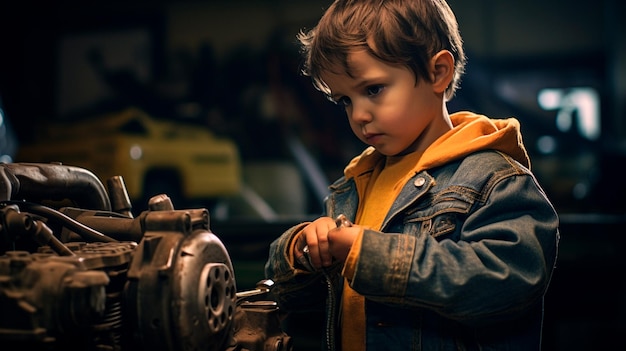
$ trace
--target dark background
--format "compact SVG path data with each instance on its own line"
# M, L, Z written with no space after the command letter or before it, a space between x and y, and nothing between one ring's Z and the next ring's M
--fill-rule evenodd
M37 128L51 122L86 120L98 113L136 104L156 117L201 125L238 142L244 166L275 161L294 163L294 154L286 145L286 137L297 136L329 182L338 176L346 162L363 147L352 135L341 111L325 100L298 71L300 62L294 36L300 29L313 27L328 1L247 0L221 1L164 1L14 2L0 4L0 106L5 114L0 139L0 151L12 155L20 145L35 141ZM620 256L624 241L625 179L620 171L626 154L626 70L626 4L618 0L585 1L535 0L450 0L457 15L469 58L468 69L456 98L448 105L450 110L470 109L493 117L519 117L534 170L563 219L561 253L546 306L545 350L576 350L625 348L624 264ZM258 217L214 223L213 230L221 235L233 257L241 286L247 288L260 276L268 243L294 222L318 211L318 195L308 186L306 209L279 221L259 224ZM595 92L598 111L590 117L579 110L567 111L567 101L578 107L574 92ZM542 110L537 98L544 88L563 95L560 107ZM581 120L599 128L599 134L585 134ZM295 197L289 189L274 188L269 191Z
M327 1L275 1L247 0L223 1L161 1L111 1L36 3L28 1L3 3L0 8L0 99L6 119L17 136L13 148L34 141L37 129L50 122L87 120L98 113L137 104L155 117L196 123L235 140L245 161L294 159L285 145L286 136L297 136L318 163L328 181L338 177L346 162L363 147L350 132L343 114L314 90L308 79L298 74L300 59L294 35L301 29L313 27ZM625 205L619 199L625 192L615 167L623 162L625 136L626 54L623 1L605 0L592 3L585 1L505 1L485 0L471 2L449 1L457 15L470 61L459 94L449 103L449 110L470 109L496 118L514 116L521 120L526 145L533 160L534 171L560 212L585 212L622 213ZM598 110L591 121L578 110L567 112L566 101L578 88L593 89ZM547 110L540 107L537 99L543 88L564 94L561 106ZM584 119L601 131L591 138L578 129Z

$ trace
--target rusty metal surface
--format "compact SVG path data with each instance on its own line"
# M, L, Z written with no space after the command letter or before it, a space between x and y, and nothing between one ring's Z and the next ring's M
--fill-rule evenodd
M218 236L210 230L209 212L205 209L176 210L164 193L153 200L147 210L133 218L121 178L109 182L109 196L97 177L88 171L63 165L17 164L0 164L0 320L0 344L3 351L30 348L45 350L172 350L287 351L293 348L291 338L280 328L280 312L274 301L267 300L272 281L261 281L255 290L238 292L234 270L228 251ZM67 200L74 206L64 206Z

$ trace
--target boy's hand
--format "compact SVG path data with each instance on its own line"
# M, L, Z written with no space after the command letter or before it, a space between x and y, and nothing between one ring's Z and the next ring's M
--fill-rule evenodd
M352 225L348 226L340 226L329 231L328 234L329 247L333 257L336 260L343 263L346 259L351 248L355 240L362 230L362 226L356 225Z
M306 248L309 261L313 266L314 269L331 266L333 259L344 262L354 241L359 234L362 228L359 226L353 226L351 222L341 215L336 220L329 217L320 217L305 227L299 235L295 247L296 250L295 255L297 260L305 259L304 252Z
M328 234L330 230L336 228L335 221L329 217L320 217L306 226L299 235L295 246L296 252L296 258L303 253L305 247L307 247L310 261L314 268L317 269L330 266L332 262L332 256L329 249Z

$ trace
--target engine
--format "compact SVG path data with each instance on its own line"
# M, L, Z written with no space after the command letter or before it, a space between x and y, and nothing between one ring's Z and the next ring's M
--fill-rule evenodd
M184 350L273 351L292 350L292 339L281 330L279 309L270 297L271 281L262 279L255 290L238 292L232 262L221 240L210 229L210 217L207 209L175 209L166 193L149 199L148 209L134 217L123 179L117 176L107 180L107 188L90 170L59 164L11 163L0 165L0 349L7 350L30 348L41 350Z

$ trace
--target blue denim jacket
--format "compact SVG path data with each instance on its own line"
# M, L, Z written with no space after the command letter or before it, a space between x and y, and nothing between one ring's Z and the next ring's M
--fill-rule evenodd
M559 236L557 214L531 172L507 155L493 151L482 151L443 166L418 173L406 184L387 215L381 231L365 230L353 277L347 277L351 287L366 298L366 344L368 350L540 350L543 313L543 297L548 287L556 259ZM311 273L290 264L289 242L308 223L302 223L288 230L271 244L269 258L265 267L267 277L275 281L273 292L280 307L286 311L324 308L329 292L320 272ZM354 220L358 204L358 197L353 179L341 178L331 186L331 193L326 201L326 215L334 217L342 213ZM325 274L331 278L332 299L339 301L343 279L341 267L337 265L326 269ZM330 329L340 324L331 320ZM329 311L330 319L339 312Z

